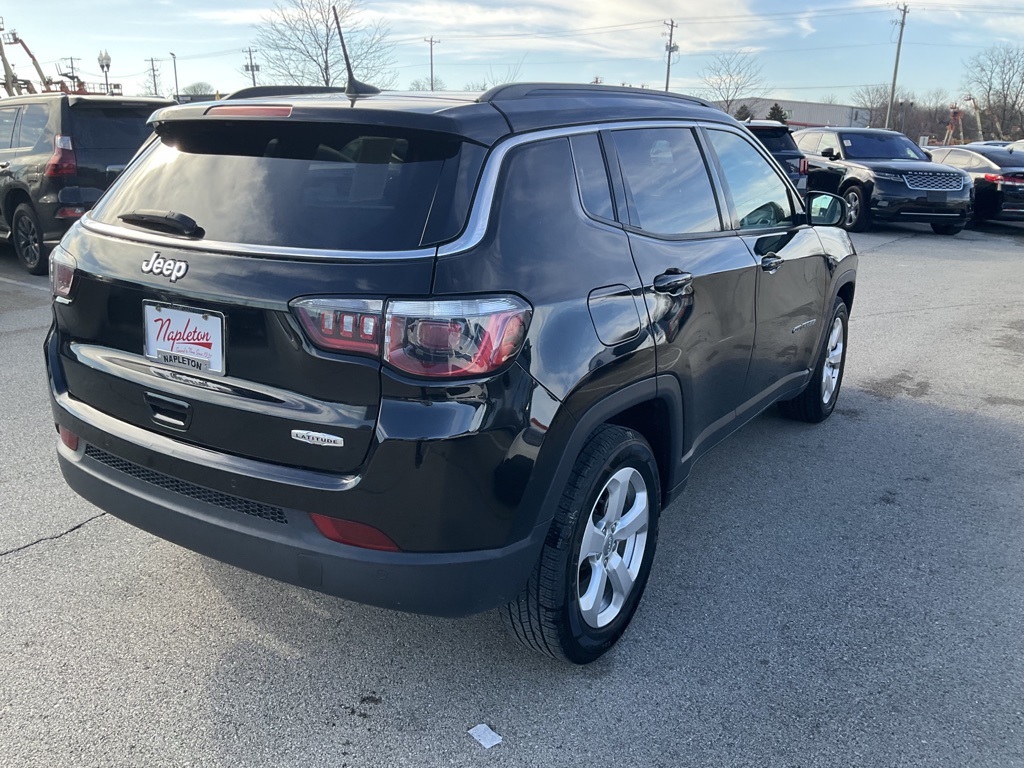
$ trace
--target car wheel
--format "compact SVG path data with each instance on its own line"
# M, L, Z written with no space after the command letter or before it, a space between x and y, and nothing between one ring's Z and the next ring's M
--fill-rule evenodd
M540 652L576 664L586 664L600 657L618 640L632 619L645 587L655 552L660 508L660 485L657 465L649 444L638 432L607 424L595 431L576 460L538 561L523 592L500 611L508 630L525 645Z
M47 270L47 261L41 228L38 217L30 204L21 204L15 209L12 219L12 237L16 255L23 266L30 274L37 275L44 274Z
M858 232L864 231L868 228L869 220L868 205L863 189L858 186L851 186L842 194L847 206L847 213L842 225L847 231Z
M934 223L930 225L935 234L946 235L955 235L961 232L965 228L961 225L947 224L938 224Z
M842 299L837 299L835 303L823 345L809 383L803 392L794 399L780 402L779 407L783 414L791 418L811 423L818 423L825 420L833 411L839 395L845 364L848 328L848 309Z

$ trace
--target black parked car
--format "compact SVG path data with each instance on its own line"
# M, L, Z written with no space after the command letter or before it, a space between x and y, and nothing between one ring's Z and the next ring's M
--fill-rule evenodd
M850 231L864 231L875 221L902 221L930 223L936 234L953 235L961 231L971 215L973 188L970 177L961 171L930 161L928 154L903 134L879 129L857 128L813 128L795 132L794 137L800 149L807 154L810 166L808 189L826 191L842 195L847 202L848 212L843 226Z
M743 123L768 150L788 175L801 194L805 193L807 188L808 162L807 158L797 146L792 135L792 129L783 123L772 120L748 120Z
M46 245L56 243L76 220L93 205L100 195L140 147L151 132L146 120L154 110L173 103L167 100L75 95L54 93L8 98L0 102L0 233L8 233L21 264L32 274L41 274L47 271Z
M933 160L959 169L970 175L975 187L974 217L977 222L992 219L1006 219L1019 220L1024 218L1024 146L1019 149L989 145L971 144L956 148L940 147L932 150Z
M73 489L119 518L204 554L293 584L388 608L454 617L498 607L512 632L531 648L578 663L590 662L617 641L637 607L652 565L661 509L679 495L697 457L775 402L794 418L817 423L833 412L842 380L857 261L849 236L834 226L844 214L842 199L824 194L805 202L741 125L705 101L644 90L519 84L494 88L476 99L439 94L321 95L181 105L154 114L156 137L51 255L54 321L45 346L61 470Z

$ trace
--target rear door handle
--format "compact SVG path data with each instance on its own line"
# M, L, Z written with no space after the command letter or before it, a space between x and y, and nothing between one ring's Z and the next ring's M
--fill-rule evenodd
M691 273L675 271L671 271L658 275L654 280L653 287L656 292L674 295L683 295L692 294L693 290L692 282L693 278Z
M785 260L773 253L769 253L761 259L761 269L767 272L773 273L784 264Z

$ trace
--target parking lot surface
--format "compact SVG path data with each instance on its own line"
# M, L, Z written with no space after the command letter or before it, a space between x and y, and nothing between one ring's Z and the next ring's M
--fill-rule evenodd
M173 546L105 515L67 490L57 468L41 348L50 315L47 281L20 272L8 248L0 249L0 668L0 766L559 766L628 764L646 766L1024 766L1024 282L1024 226L993 224L952 237L935 236L924 226L889 227L854 237L861 259L842 396L833 418L818 426L789 422L770 411L739 431L698 464L684 497L665 511L654 570L638 615L617 648L588 668L569 667L532 654L508 638L492 613L455 621L427 618L359 606L255 576ZM466 731L483 722L503 737L502 743L486 751Z

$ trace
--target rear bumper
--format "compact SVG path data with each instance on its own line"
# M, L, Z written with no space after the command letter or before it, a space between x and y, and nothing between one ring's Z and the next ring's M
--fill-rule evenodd
M410 612L442 616L463 616L488 610L511 600L526 582L546 535L548 524L538 525L526 539L500 549L447 553L380 552L336 543L323 537L304 512L274 508L279 514L259 515L263 505L253 505L248 512L230 508L232 500L244 506L246 500L221 494L207 495L208 500L198 499L179 481L144 468L82 443L74 453L58 442L58 456L61 472L71 488L90 502L138 528L199 553L264 576L361 603Z

